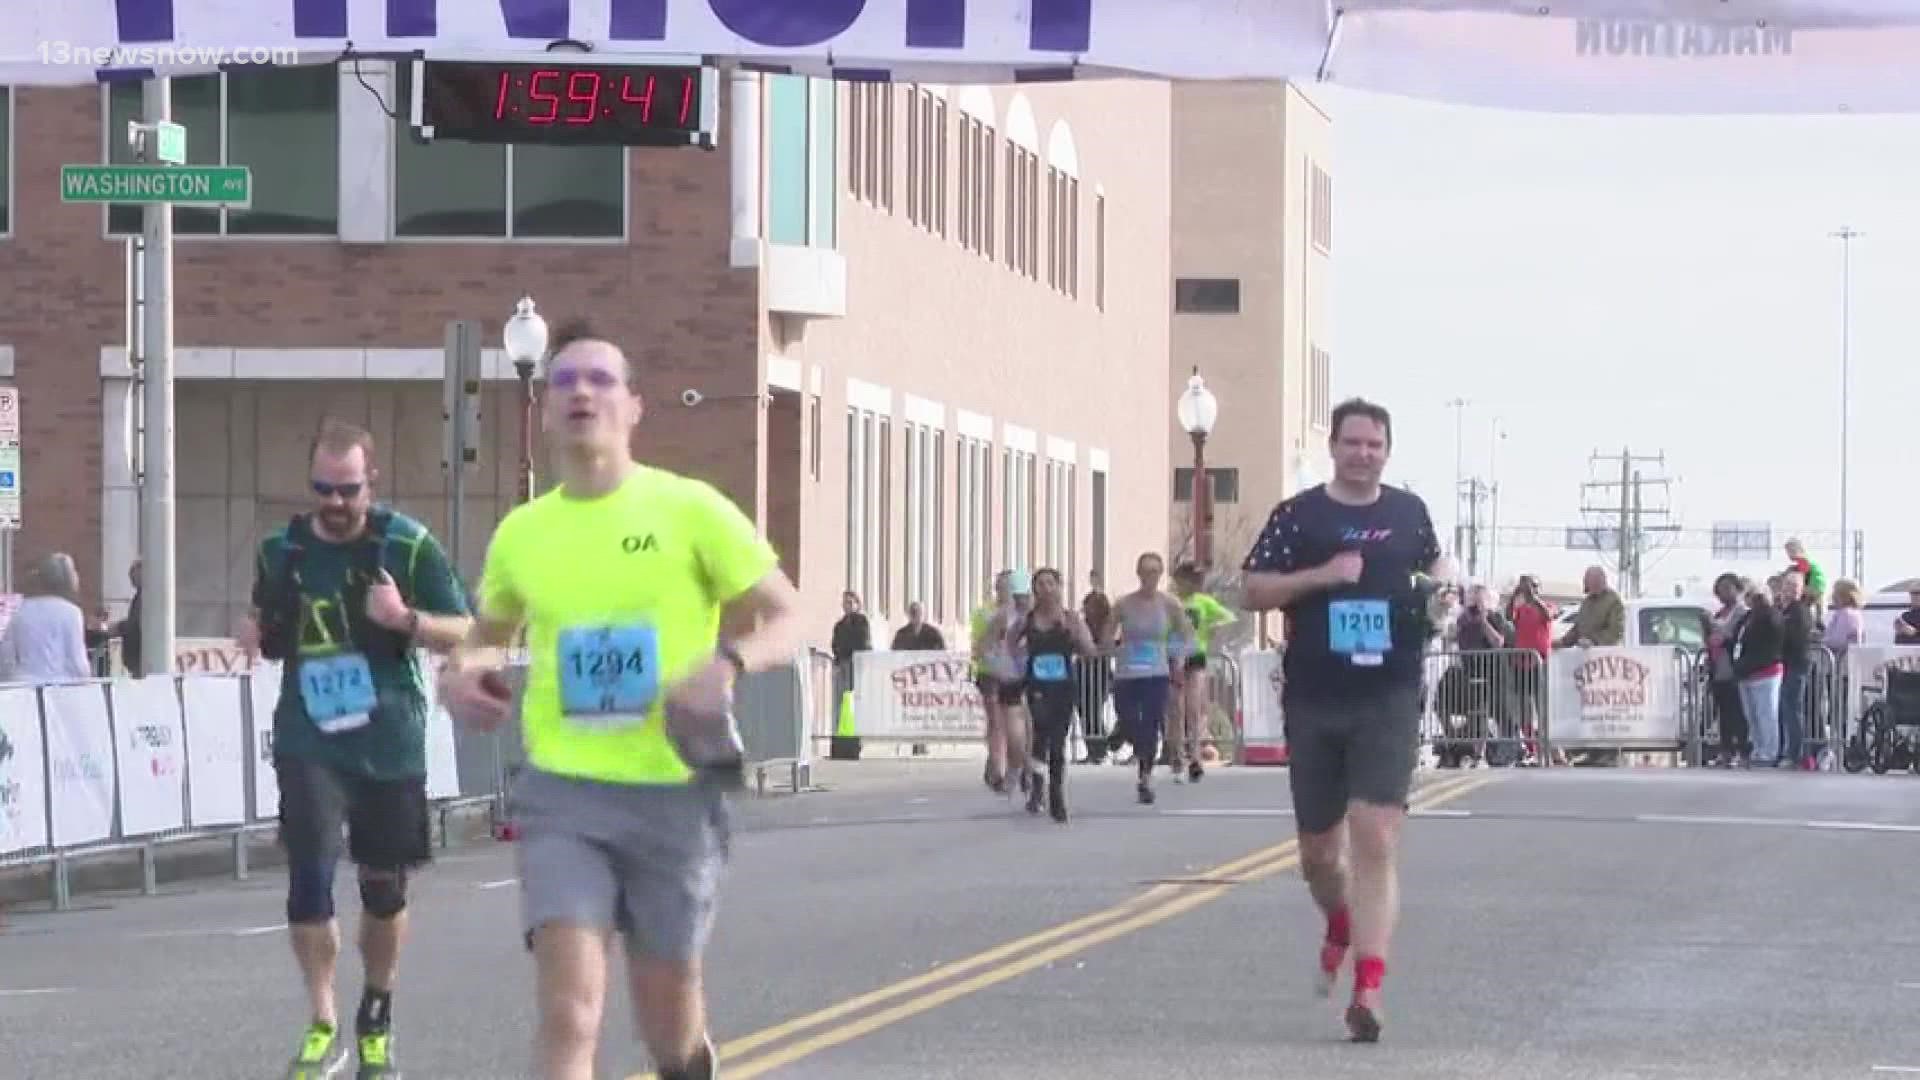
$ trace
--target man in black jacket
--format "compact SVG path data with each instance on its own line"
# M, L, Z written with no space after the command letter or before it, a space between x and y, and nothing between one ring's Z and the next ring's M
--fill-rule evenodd
M1780 750L1779 699L1783 672L1782 657L1783 619L1767 589L1756 587L1748 593L1748 614L1740 626L1734 664L1752 744L1750 764L1756 767L1773 767L1778 763Z
M1806 753L1809 679L1814 635L1814 617L1811 598L1806 595L1804 578L1797 572L1789 572L1780 577L1777 588L1777 597L1782 623L1782 661L1784 669L1780 693L1781 763L1807 766Z

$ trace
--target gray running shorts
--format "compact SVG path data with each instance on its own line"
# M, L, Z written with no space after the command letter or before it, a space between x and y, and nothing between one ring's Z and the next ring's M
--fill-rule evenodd
M521 886L524 927L529 947L535 930L554 922L617 930L626 936L628 954L683 963L699 959L709 938L720 878L729 852L730 830L724 794L712 785L671 786L610 784L561 776L527 768L517 777L512 789L511 814L519 833L516 848Z
M1289 775L1297 828L1304 833L1322 833L1342 821L1351 801L1386 806L1406 806L1418 758L1419 726L1422 702L1418 687L1386 689L1340 701L1320 699L1286 700L1282 708L1289 755Z

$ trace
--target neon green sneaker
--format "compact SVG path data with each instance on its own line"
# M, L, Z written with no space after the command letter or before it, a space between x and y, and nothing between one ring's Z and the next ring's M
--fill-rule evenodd
M347 1048L334 1025L316 1021L305 1032L300 1050L288 1068L286 1080L331 1080L342 1072L348 1061Z
M358 1039L359 1066L356 1076L358 1080L400 1080L401 1074L392 1057L392 1034L387 1029L362 1034Z

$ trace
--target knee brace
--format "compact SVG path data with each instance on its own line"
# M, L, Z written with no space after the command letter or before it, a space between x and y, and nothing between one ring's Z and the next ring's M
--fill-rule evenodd
M370 878L362 876L359 885L364 912L377 918L390 919L400 914L406 907L406 874L402 871Z
M287 904L287 920L290 926L328 921L334 916L333 890L336 865L330 861L294 861L289 864L289 884Z

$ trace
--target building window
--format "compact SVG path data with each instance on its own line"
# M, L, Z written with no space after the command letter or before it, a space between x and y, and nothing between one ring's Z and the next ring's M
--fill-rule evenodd
M1049 286L1069 296L1077 296L1078 226L1078 180L1049 165L1047 169L1047 278Z
M929 91L915 86L911 91L908 124L908 214L912 223L936 235L945 236L947 232L947 102Z
M1213 502L1220 504L1238 503L1238 468L1209 468L1207 470ZM1188 467L1174 469L1174 502L1191 502L1193 490L1193 469Z
M904 600L908 603L926 600L921 572L925 548L922 531L923 518L922 504L925 494L921 472L922 451L919 441L921 426L908 422L904 427L904 510L903 551L905 572L904 581Z
M891 422L889 417L881 416L876 418L878 440L875 483L877 494L877 539L878 613L884 617L889 616L891 611L893 577L892 573L893 503L892 497Z
M188 164L247 166L253 175L251 208L176 207L173 212L175 232L185 235L329 236L338 234L339 75L333 64L301 67L247 67L225 73L172 79L172 116L187 129ZM115 82L107 90L106 161L112 164L133 164L125 129L143 116L143 83ZM107 209L108 231L114 234L138 233L144 226L143 206L116 203Z
M1065 579L1069 590L1068 596L1070 601L1073 589L1077 588L1077 466L1067 463L1064 467L1066 476L1067 527Z
M926 616L938 622L945 607L939 600L939 486L935 448L936 432L928 426L911 424L905 428L906 534L906 601L920 601Z
M769 157L767 172L768 200L767 240L779 244L831 249L837 246L836 184L838 151L836 85L829 81L781 75L770 77L768 95Z
M1312 423L1323 429L1330 427L1331 417L1330 354L1316 345L1310 348L1309 392L1308 397Z
M997 135L993 128L979 124L976 133L976 157L979 167L980 195L977 207L977 222L980 253L990 260L995 256L994 239L997 222L996 201L996 181L998 158L996 153Z
M1063 461L1049 460L1046 467L1045 482L1045 534L1043 545L1045 564L1063 575L1063 580L1070 591L1075 586L1072 563L1073 536L1072 529L1072 465Z
M960 121L957 185L957 215L956 228L961 246L968 250L992 257L992 183L994 165L992 129L976 118L963 115Z
M1323 252L1331 254L1333 221L1332 182L1330 175L1313 162L1308 162L1309 180L1309 218L1312 243Z
M0 87L0 235L9 235L12 231L11 213L13 174L12 114L13 100L10 87Z
M1181 313L1233 314L1240 311L1240 281L1232 278L1180 278L1175 281L1175 311Z
M1106 198L1104 194L1095 194L1095 295L1096 307L1100 310L1104 310L1106 305L1106 243L1107 227Z
M1105 563L1107 543L1107 491L1108 477L1106 471L1094 470L1091 474L1090 506L1091 522L1090 549L1090 573L1099 577L1105 585Z
M809 415L809 468L812 481L818 482L822 475L822 437L823 433L822 420L822 404L820 396L816 394L810 396Z
M930 508L932 521L930 531L932 574L931 588L933 599L931 617L937 623L946 620L946 583L945 502L947 473L945 432L936 430L931 433L932 451L929 462L931 481L929 485L931 493Z
M956 493L954 523L956 558L956 581L960 615L968 616L981 597L978 585L978 562L975 521L977 511L975 493L978 483L976 475L972 440L961 436L956 442Z
M892 211L893 114L893 89L889 84L849 83L848 182L851 195L883 210Z
M861 410L849 407L847 429L847 459L846 492L847 521L846 544L847 561L845 590L859 594L864 602L867 598L867 584L865 544L868 534L864 511L868 500L867 471L865 464L865 436Z

